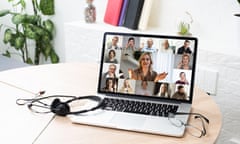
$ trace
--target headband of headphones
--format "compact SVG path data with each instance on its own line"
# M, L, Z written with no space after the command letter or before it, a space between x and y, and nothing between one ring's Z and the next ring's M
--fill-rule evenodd
M85 113L91 111L93 111L102 107L103 106L102 99L101 97L97 96L90 95L88 96L80 96L78 97L74 96L56 95L51 95L53 96L49 96L32 99L19 99L15 102L19 105L21 105L28 104L28 108L32 111L38 113L47 113L52 112L60 116L65 116L71 114L76 114ZM71 109L69 105L71 102L79 100L83 100L83 99L87 100L86 99L97 102L98 104L95 106L88 109L85 109L77 111L71 111ZM35 110L31 107L38 107L46 109L48 109L51 111L45 112L39 112ZM56 98L52 101L51 105L45 104L47 103L42 102L42 100L49 99L51 98ZM65 98L72 98L64 102L61 101L60 98ZM40 105L36 103L40 103L42 105ZM23 103L24 102L26 103Z

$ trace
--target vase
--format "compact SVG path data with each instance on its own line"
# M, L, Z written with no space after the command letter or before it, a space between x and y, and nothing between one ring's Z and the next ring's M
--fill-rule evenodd
M90 23L95 23L96 21L96 8L93 4L93 0L86 0L87 5L86 5L84 13L85 17L85 22Z

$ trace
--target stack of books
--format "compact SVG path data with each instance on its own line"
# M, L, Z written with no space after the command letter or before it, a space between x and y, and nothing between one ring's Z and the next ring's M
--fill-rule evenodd
M108 0L108 1L104 17L104 22L115 26L121 26L136 30L144 30L147 28L149 16L150 16L151 8L153 0Z

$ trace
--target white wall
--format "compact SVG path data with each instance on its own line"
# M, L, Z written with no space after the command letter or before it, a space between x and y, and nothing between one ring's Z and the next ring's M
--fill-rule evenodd
M237 2L237 0L203 0L199 1L185 0L154 0L153 8L152 8L149 25L155 29L153 30L149 30L160 33L173 34L175 35L177 30L177 21L184 16L184 12L187 11L191 13L194 21L191 31L193 35L199 38L199 48L210 51L217 52L230 55L234 55L238 56L240 52L240 18L232 15L237 12L240 13L240 6ZM73 0L69 1L55 0L56 14L53 18L56 23L57 31L57 35L55 41L55 47L57 51L60 56L62 61L64 61L64 33L63 26L64 22L76 21L84 19L83 12L85 5L85 0ZM95 0L94 3L97 9L97 21L103 21L103 18L107 1L108 0ZM0 1L0 9L8 8L10 4L6 1ZM0 42L0 46L2 46L2 42Z
M159 27L160 31L166 31L170 32L175 33L177 28L176 24L179 19L179 17L183 17L185 10L191 13L194 21L192 27L191 31L193 34L193 36L197 36L199 39L199 48L201 49L233 55L239 55L240 49L240 18L232 15L237 12L240 12L240 6L237 2L237 0L203 0L199 1L193 0L160 0L156 0L153 9L152 14L150 18L151 22L150 25L157 27Z
M75 21L84 20L84 14L83 14L85 6L86 6L85 0L70 0L72 1L55 0L56 4L56 14L54 17L54 21L57 22L57 35L55 41L55 46L59 55L60 55L62 63L63 62L65 61L65 50L64 45L65 47L64 38L64 22L68 22ZM95 0L94 5L96 6L97 14L97 21L102 21L102 18L104 14L106 5L107 4L107 0ZM80 33L79 33L79 35L85 35Z

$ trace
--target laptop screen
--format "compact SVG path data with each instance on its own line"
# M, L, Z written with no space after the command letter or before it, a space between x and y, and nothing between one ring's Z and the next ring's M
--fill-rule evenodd
M145 97L151 97L165 99L172 99L187 102L191 102L193 93L194 81L194 75L196 59L197 39L192 37L180 37L172 36L150 35L143 34L121 33L114 33L108 32L104 34L103 42L103 46L100 67L100 71L98 89L99 93L109 94L118 96L121 95Z

